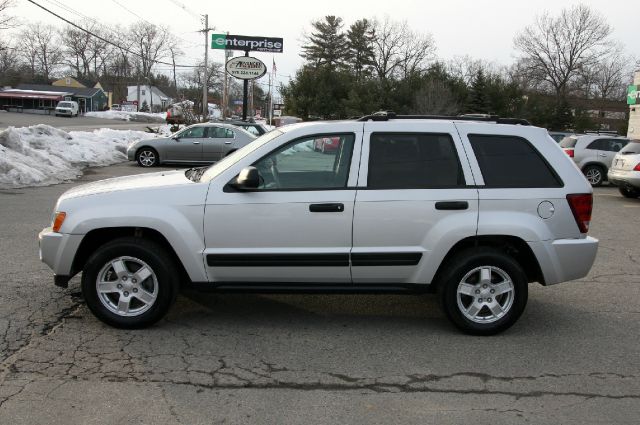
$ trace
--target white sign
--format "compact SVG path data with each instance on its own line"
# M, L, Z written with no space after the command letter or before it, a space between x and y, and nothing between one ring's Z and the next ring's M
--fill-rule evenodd
M262 77L267 71L266 65L258 59L252 57L242 56L231 58L226 64L226 71L235 78L247 80L256 79Z

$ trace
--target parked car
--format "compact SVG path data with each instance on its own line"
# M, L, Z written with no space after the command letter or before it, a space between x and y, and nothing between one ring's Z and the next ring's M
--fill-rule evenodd
M568 156L574 160L592 186L599 186L606 180L608 171L611 166L615 154L623 148L630 140L626 138L610 135L590 134L585 135L577 135L566 137L560 142L560 145Z
M599 241L587 236L592 210L592 188L559 147L549 142L546 130L525 125L519 120L432 119L397 116L390 113L346 121L302 123L273 130L212 166L117 178L75 187L62 195L56 203L51 226L39 234L41 259L55 271L55 284L65 287L72 276L82 271L82 290L88 307L101 321L120 328L148 327L166 314L181 284L222 292L381 292L408 293L437 292L447 317L464 332L484 335L497 333L513 325L526 307L529 282L552 285L586 276L594 261ZM323 154L312 149L316 139L337 139L337 150Z
M79 113L79 107L77 101L70 101L64 100L66 101L60 101L57 105L54 112L56 116L66 116L71 117L75 116L77 117Z
M236 120L211 120L211 122L217 123L222 122L220 123L230 124L243 129L247 131L257 137L258 137L270 131L266 126L260 123L248 121Z
M187 127L175 133L169 137L141 140L130 144L127 149L127 155L129 160L138 162L139 166L150 167L166 163L210 163L215 162L255 140L255 136L240 128L227 124L198 124Z
M611 167L608 173L608 178L610 182L618 187L620 192L624 197L635 198L640 196L640 140L631 140L628 144L621 149L615 156Z
M335 151L339 148L340 144L340 137L325 137L323 138L315 139L313 147L315 151L318 151L323 153L327 153Z
M120 111L121 109L121 108L120 104L112 104L110 109L116 111Z
M553 131L549 131L549 136L553 139L558 143L559 143L566 137L567 137L575 135L575 133L573 132L567 132Z

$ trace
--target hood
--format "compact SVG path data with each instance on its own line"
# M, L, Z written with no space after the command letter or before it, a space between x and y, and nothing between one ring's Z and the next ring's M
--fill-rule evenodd
M60 198L61 200L99 194L124 191L144 189L145 190L163 187L171 187L183 185L196 184L185 176L185 170L176 170L174 171L169 171L137 175L120 177L103 180L75 187L64 193Z

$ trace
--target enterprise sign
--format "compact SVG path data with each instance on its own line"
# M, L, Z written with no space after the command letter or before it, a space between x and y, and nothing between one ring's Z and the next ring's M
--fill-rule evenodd
M218 49L265 52L278 53L283 53L283 38L259 37L225 34L212 34L211 45L211 49Z

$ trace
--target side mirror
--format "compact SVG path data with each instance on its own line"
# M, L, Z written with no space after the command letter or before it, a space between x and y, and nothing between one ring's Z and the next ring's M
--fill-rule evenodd
M256 167L250 166L243 169L239 174L232 186L239 190L246 190L257 189L260 183L259 180L259 173Z

